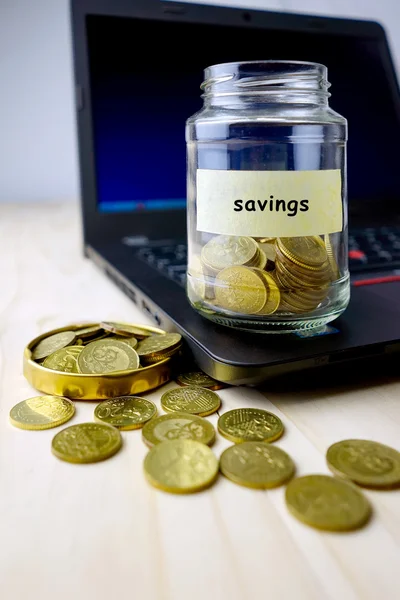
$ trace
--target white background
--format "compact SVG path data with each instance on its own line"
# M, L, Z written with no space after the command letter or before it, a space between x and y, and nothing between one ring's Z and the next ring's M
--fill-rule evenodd
M68 0L0 0L0 202L47 201L74 200L78 195L78 177L72 85L72 73L68 9ZM400 64L400 0L220 0L214 4L314 13L374 19L380 21L386 27L399 71ZM373 82L365 82L366 93L370 95Z

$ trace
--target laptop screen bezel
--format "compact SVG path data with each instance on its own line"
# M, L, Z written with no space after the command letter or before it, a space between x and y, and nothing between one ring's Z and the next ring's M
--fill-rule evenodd
M87 33L86 28L86 17L92 15L188 22L227 25L264 29L305 32L318 32L334 33L346 36L361 36L365 38L372 38L382 44L382 55L386 63L385 67L393 94L398 100L400 96L396 74L384 29L380 24L376 22L297 14L243 9L210 5L180 4L167 1L148 0L71 0L71 18L74 70L74 79L76 94L76 116L78 139L81 204L84 238L86 244L119 239L127 235L139 235L154 239L184 237L186 225L186 210L172 210L143 212L103 213L98 210L94 142L92 123ZM398 101L398 111L400 120L400 101Z

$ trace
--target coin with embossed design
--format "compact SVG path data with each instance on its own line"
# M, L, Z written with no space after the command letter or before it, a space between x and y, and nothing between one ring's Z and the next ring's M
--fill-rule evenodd
M293 461L288 454L281 449L277 447L264 442L243 442L243 443L229 447L222 454L220 458L220 470L226 477L236 483L247 487L263 489L277 487L284 483L293 476L295 468Z
M134 370L139 367L139 358L135 350L124 342L112 339L106 339L95 341L88 344L78 356L78 364L79 368L82 373L90 373L103 374L117 371Z
M244 265L251 263L257 257L259 250L258 245L252 237L238 236L218 235L209 240L202 249L201 254L201 259L204 265L218 272L226 267Z
M120 432L113 426L97 423L84 423L82 424L74 425L60 431L52 440L52 450L53 454L62 460L73 463L90 463L104 460L114 455L121 448L122 440Z
M172 441L168 441L155 445L148 453L144 461L144 471L147 479L151 485L164 491L175 493L190 493L202 490L210 486L218 476L218 460L208 446L197 441L179 439Z
M157 409L154 403L141 397L129 396L121 396L101 402L94 410L94 416L95 420L114 426L121 430L139 429L148 421L156 415Z
M109 337L109 339L112 339L120 341L129 345L131 348L136 349L136 348L138 344L138 340L134 337L121 336L117 335L114 335Z
M262 310L267 301L267 290L264 281L256 269L239 266L235 266L226 268L219 273L215 280L215 289L216 301L219 306L233 312L244 314L255 314Z
M236 443L248 441L261 441L272 442L280 438L283 433L284 429L282 422L276 415L265 410L254 408L242 408L231 410L223 414L218 421L218 431L226 438Z
M222 389L225 385L215 380L202 371L191 371L179 375L176 380L179 385L184 386L188 386L192 385L206 388L214 390Z
M59 426L71 419L75 412L74 404L66 398L57 396L38 396L23 401L14 406L10 412L10 422L16 427L27 430L43 430Z
M155 418L150 421L143 427L142 434L143 441L150 447L161 442L182 439L194 440L209 445L213 443L215 439L215 430L212 424L204 418L186 413L175 412Z
M162 395L161 400L161 407L167 412L184 412L201 416L206 416L215 412L220 408L221 402L220 397L214 392L208 389L196 386L188 386L186 387L176 388L169 390Z
M37 344L33 350L32 355L33 360L40 360L48 356L57 350L63 348L72 344L76 338L76 334L72 331L64 331L52 335L47 337L43 339Z
M80 373L77 362L77 358L80 353L83 350L83 346L71 346L56 351L46 358L43 363L43 366L50 369L62 372L71 373Z
M335 443L329 447L326 455L328 466L334 474L349 479L362 486L378 488L388 488L400 485L400 453L393 448L377 442L359 439L350 439Z
M285 497L288 510L299 520L308 525L319 529L331 531L347 531L359 528L367 522L372 512L368 501L360 491L354 485L326 475L309 475L292 480L287 486Z

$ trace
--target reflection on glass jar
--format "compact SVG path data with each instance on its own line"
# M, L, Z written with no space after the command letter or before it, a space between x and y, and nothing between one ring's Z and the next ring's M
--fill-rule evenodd
M349 279L347 259L347 210L345 156L347 129L346 120L329 108L327 73L325 66L312 63L276 61L222 64L207 68L205 72L203 109L188 120L186 131L188 162L188 269L187 292L191 305L204 316L221 324L255 331L286 332L321 327L341 314L349 302Z

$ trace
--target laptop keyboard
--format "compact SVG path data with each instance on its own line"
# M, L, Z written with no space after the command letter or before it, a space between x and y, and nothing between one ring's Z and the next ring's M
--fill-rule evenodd
M376 269L391 269L400 267L400 227L379 227L354 230L349 233L349 271L354 273Z
M349 264L350 272L356 273L376 269L382 270L400 268L400 227L381 227L353 230L349 235ZM182 241L178 243L169 242L164 244L157 243L153 245L143 246L135 252L139 258L158 271L181 286L185 286L186 280L187 250L186 244Z

